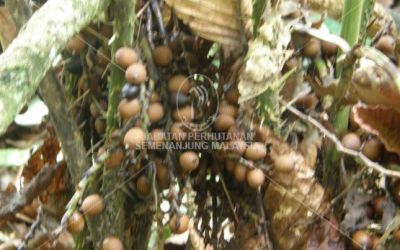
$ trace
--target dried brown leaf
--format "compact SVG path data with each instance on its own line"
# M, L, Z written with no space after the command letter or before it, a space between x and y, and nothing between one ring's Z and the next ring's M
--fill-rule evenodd
M316 213L320 214L326 211L328 205L325 201L325 192L323 188L317 181L314 174L313 166L308 165L307 162L314 162L314 160L305 160L301 154L295 151L286 143L281 141L277 138L272 136L265 141L270 145L270 156L272 160L283 154L290 154L295 160L295 165L293 171L284 173L276 171L273 172L271 182L268 187L264 196L264 202L270 221L270 231L271 237L278 249L283 249L287 250L294 249L300 249L307 241L312 229L311 224L306 223L318 218Z
M400 154L400 135L398 132L400 129L400 113L393 109L387 108L380 106L368 106L359 104L354 106L353 105L352 113L353 111L355 121L360 127L366 131L375 135L380 138L383 143L388 151L394 152Z
M48 129L48 135L40 148L36 150L29 160L27 166L23 169L22 174L24 186L25 185L30 182L35 175L47 164L52 165L56 164L56 160L57 156L61 149L54 130L51 126ZM49 185L46 190L47 193L55 193L64 190L66 186L65 180L66 166L64 162L59 164L63 164L57 168L56 174ZM42 200L46 200L46 196L41 196Z
M360 61L360 67L354 72L351 84L351 88L350 90L353 95L361 100L365 103L371 105L381 105L395 109L400 112L400 88L399 84L400 74L397 67L383 54L375 49L364 47L359 49L357 53L362 57Z
M11 16L7 8L3 7L0 7L0 42L6 49L8 46L17 35L16 28Z
M262 249L266 249L265 245L265 241L263 239L262 235L258 234L254 223L250 223L242 221L240 221L236 228L235 236L226 249L235 250L247 250Z
M252 6L252 2L249 0L241 0L240 2L233 0L166 0L167 5L171 8L173 13L187 25L191 28L193 32L203 38L213 41L219 42L225 45L236 47L243 46L242 41L245 41L245 37L242 31L253 26L248 24L251 20ZM249 35L252 30L248 30Z

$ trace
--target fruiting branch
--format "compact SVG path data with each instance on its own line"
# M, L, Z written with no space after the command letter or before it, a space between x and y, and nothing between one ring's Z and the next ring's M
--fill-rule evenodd
M76 191L72 197L69 201L66 208L66 211L63 216L61 220L60 226L54 231L53 236L56 237L66 228L68 221L68 220L76 210L78 203L80 202L87 187L93 179L96 174L100 170L103 163L108 156L108 154L104 153L106 154L101 155L86 172L84 176L78 184L76 190Z
M325 128L323 125L313 118L302 113L302 112L290 105L288 105L283 101L282 101L289 111L301 119L309 123L318 129L329 139L335 144L338 151L343 153L354 157L358 159L362 162L368 167L386 176L395 177L400 178L400 172L384 168L384 167L377 163L372 161L361 152L346 148L336 136Z

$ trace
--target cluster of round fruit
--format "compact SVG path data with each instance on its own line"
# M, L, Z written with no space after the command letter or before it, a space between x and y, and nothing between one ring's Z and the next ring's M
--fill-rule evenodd
M344 147L361 152L372 161L384 163L386 165L399 162L399 158L394 154L386 151L384 146L381 141L377 138L367 134L364 131L360 130L358 125L354 120L353 113L349 120L349 129L353 130L343 135L341 142ZM391 196L377 195L373 200L366 208L368 218L376 220L378 223L382 218L384 211L385 204L391 200L392 200L400 205L400 181L387 179L387 184L388 182L387 188ZM366 229L359 229L353 233L352 242L354 249L378 249L380 235L375 232L372 232ZM400 230L396 230L392 235L392 239L400 245Z
M400 203L400 181L396 180L389 183L388 187L390 188L391 196L380 194L376 195L371 202L367 204L365 208L367 218L373 220L377 223L384 219L385 209L389 209L390 214L390 206L389 204L392 200L397 203ZM381 243L379 243L379 239L383 233L381 232L372 231L367 229L362 228L355 231L352 236L352 244L354 249L383 249ZM390 239L399 246L400 244L400 229L398 229L393 232Z
M126 73L125 77L128 82L122 87L122 99L118 107L120 118L125 121L140 115L144 108L142 105L144 101L140 99L141 90L140 86L146 80L147 76L144 66L137 66L137 55L133 49L129 48L121 48L117 50L115 57L118 65L126 69ZM143 122L137 122L135 126L129 129L125 134L123 140L123 145L129 150L162 149L162 145L166 139L164 129L159 122L165 117L165 111L160 99L160 95L155 91L150 96L146 95L145 98L148 98L149 102L146 112L150 124L146 124L151 130L147 138L145 129L142 128ZM178 92L184 93L188 93L190 86L185 76L181 75L174 75L168 82L167 91L176 97ZM156 178L157 182L161 188L168 188L170 184L170 178L168 168L161 158L154 156L154 160L156 167ZM157 66L166 66L171 63L173 56L171 51L168 46L157 46L153 51L153 59ZM183 170L189 172L197 168L199 161L198 154L193 151L188 151L181 154L179 158L179 163ZM135 178L135 189L138 194L145 197L151 193L151 179L144 173ZM187 215L179 215L177 214L171 217L170 223L171 231L175 233L182 233L187 230L189 218ZM107 167L112 168L120 165L125 157L124 149L119 147L110 152L110 156L105 163ZM171 128L172 134L176 134L177 138L181 138L184 133L181 129L180 124L174 123ZM175 115L177 120L181 116Z
M223 146L222 157L220 160L224 162L226 172L233 175L236 181L242 183L246 181L249 186L256 189L263 185L265 180L265 176L263 171L256 166L261 162L262 163L267 155L267 149L262 137L255 140L250 132L237 126L236 121L238 114L238 104L239 94L237 86L231 86L224 94L223 102L219 106L218 113L213 127L215 132L227 134L227 141L224 142ZM261 130L261 127L256 126L256 131Z
M93 194L86 197L82 202L79 208L79 211L75 211L67 221L67 228L70 233L74 234L78 234L82 232L85 226L85 222L84 215L90 218L100 214L104 210L105 206L105 202L103 198L98 194ZM104 239L102 245L102 250L123 250L123 244L120 239L114 236L109 236Z
M117 50L115 56L116 63L123 68L126 69L125 77L127 82L122 89L122 99L119 104L118 109L120 117L124 121L128 120L140 114L143 108L141 103L143 103L140 99L141 85L147 80L147 72L145 67L142 63L137 63L138 57L134 49L125 47L124 47ZM149 121L152 125L156 124L163 119L165 112L164 108L160 101L160 95L156 92L152 92L147 109L147 116ZM146 134L144 130L138 126L129 130L124 137L124 144L128 146L131 149L138 149L143 148L146 138ZM157 128L151 131L151 138L155 138L162 141L164 137L163 129ZM164 64L166 59L164 57ZM139 122L137 125L141 125Z
M322 56L322 55L328 58L329 58L336 55L338 51L338 47L336 44L323 40L303 34L297 33L293 33L292 40L292 47L301 52L302 55L306 57L313 58L318 56Z
M225 158L225 168L227 172L233 174L237 182L243 182L247 181L247 184L252 188L258 188L264 184L265 178L264 172L260 169L256 167L258 162L263 161L267 155L266 144L259 142L254 142L249 145L242 139L234 139L229 142L227 153L235 154L233 158ZM246 160L241 159L236 157L242 157Z
M338 51L338 46L333 43L313 37L308 36L303 34L294 33L292 41L293 41L293 47L301 52L303 56L307 57L312 58L323 55L328 58L332 57L337 55ZM386 55L390 57L394 57L395 45L396 47L395 39L390 35L383 35L372 45ZM288 64L289 66L293 65L296 61L292 60Z
M103 197L98 194L93 194L88 196L82 201L82 202L80 206L79 211L75 211L69 219L67 223L67 228L69 232L73 234L77 234L81 232L84 228L85 224L85 221L83 215L86 215L87 217L91 217L95 216L99 214L103 211L105 207L105 203Z

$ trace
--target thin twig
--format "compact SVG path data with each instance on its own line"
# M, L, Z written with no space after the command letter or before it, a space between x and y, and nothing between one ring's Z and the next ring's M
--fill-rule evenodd
M5 205L0 208L0 219L6 219L10 218L14 215L24 207L32 202L34 198L36 198L42 191L46 189L52 180L55 175L59 165L53 166L45 166L29 183L20 193L16 192L11 198L9 198Z
M336 144L337 150L343 153L354 157L360 160L368 167L386 176L395 177L400 178L400 172L384 168L384 167L377 163L372 161L361 152L350 149L343 146L340 140L320 123L316 120L310 116L306 115L294 107L290 105L288 105L285 101L281 100L282 105L287 105L287 111L288 110L295 115L301 119L311 124L318 129L329 139Z
M161 36L164 41L166 41L166 37L167 37L164 25L162 18L162 16L160 8L158 1L159 0L150 0L151 5L151 9L152 9L155 15L155 16L159 30Z
M61 220L60 226L54 231L53 236L54 237L58 237L59 234L66 228L68 220L72 215L75 211L78 205L78 204L82 198L85 191L90 182L92 181L96 173L101 169L102 163L103 163L106 158L107 160L108 155L109 154L105 153L101 155L97 161L94 161L93 165L89 168L82 179L79 183L76 189L76 191L68 203L66 207L66 211L63 216Z
M23 250L27 249L28 244L29 240L30 240L34 237L35 233L40 226L43 212L42 205L40 205L38 209L38 214L34 222L30 227L29 230L24 237L23 241L19 247L18 246L18 250Z
M233 204L232 199L226 186L224 179L222 175L219 175L223 189L227 197L228 201L229 204L231 209L234 216L234 218L237 225L239 222L238 216L237 215L235 211L234 205Z

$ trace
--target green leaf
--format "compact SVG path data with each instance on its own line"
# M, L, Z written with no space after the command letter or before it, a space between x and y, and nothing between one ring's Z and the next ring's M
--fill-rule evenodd
M253 21L253 37L255 38L257 35L259 26L260 26L262 14L264 13L266 6L267 0L253 0L253 11L252 15Z

